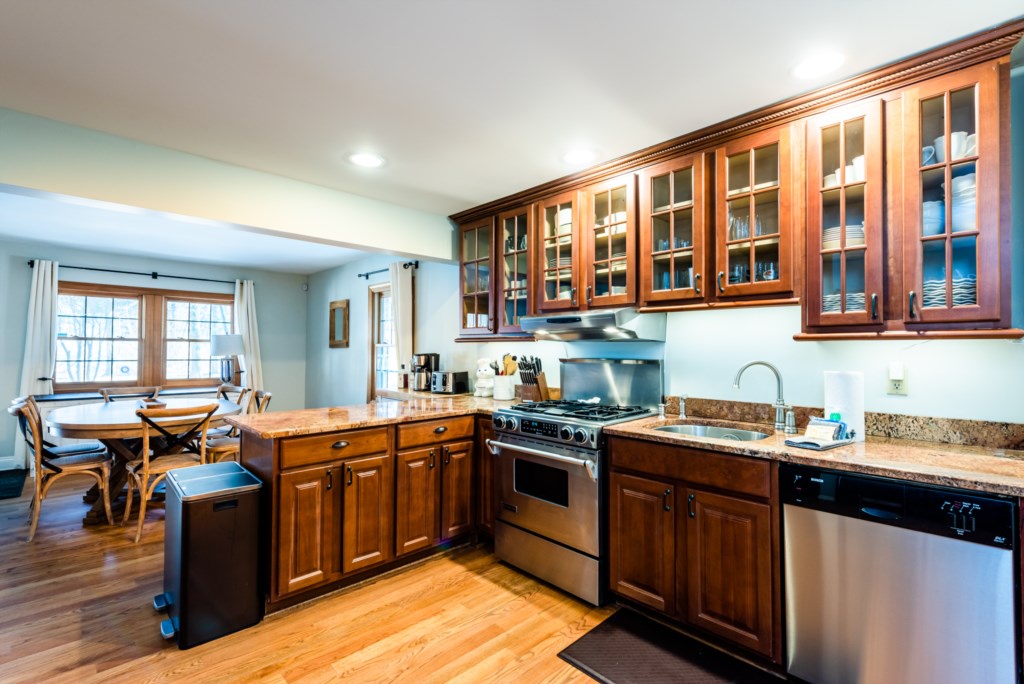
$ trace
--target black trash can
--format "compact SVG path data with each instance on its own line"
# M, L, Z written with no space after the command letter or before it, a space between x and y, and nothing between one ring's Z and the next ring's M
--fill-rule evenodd
M161 623L161 633L168 639L176 636L179 648L187 649L257 624L262 619L263 607L258 584L258 540L260 480L234 461L176 469L167 474L165 538L164 593L154 597L154 607L159 611L167 610L168 618Z

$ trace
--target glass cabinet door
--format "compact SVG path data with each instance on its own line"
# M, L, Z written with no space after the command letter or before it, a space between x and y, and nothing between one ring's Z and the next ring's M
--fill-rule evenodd
M460 326L463 334L486 334L494 331L491 309L492 237L494 229L492 217L460 227L461 297L461 319Z
M522 332L518 320L528 313L530 308L530 261L529 257L532 252L533 228L533 205L502 213L498 218L498 258L497 262L499 287L497 291L498 313L498 333Z
M719 296L756 295L792 291L791 199L790 136L788 125L739 138L716 150L717 181L716 224L717 238L715 287Z
M808 268L806 302L808 326L881 325L885 319L882 310L883 279L882 224L883 173L882 100L871 100L840 108L811 119L808 126L807 169L808 188L807 239Z
M998 77L995 65L985 64L926 82L904 94L905 150L904 201L904 319L905 323L1000 319L1000 260L999 173L1000 167Z
M703 152L669 160L639 172L640 236L640 300L642 305L655 302L703 299L705 290L703 275L705 262L703 170L705 165Z
M584 231L584 249L583 270L585 307L620 306L635 303L635 175L627 174L589 187L585 190L587 214Z
M540 241L537 247L535 258L537 285L535 293L538 310L547 311L573 309L579 307L577 253L579 236L578 211L578 197L576 191L570 191L541 202L538 209Z

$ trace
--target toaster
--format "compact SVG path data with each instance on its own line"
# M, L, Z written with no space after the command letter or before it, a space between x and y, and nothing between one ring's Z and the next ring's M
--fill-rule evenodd
M431 381L431 392L441 394L459 394L468 392L468 372L438 371L433 371Z

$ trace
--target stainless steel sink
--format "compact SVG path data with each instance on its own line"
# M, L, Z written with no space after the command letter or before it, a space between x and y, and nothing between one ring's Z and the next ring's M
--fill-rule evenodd
M741 441L754 441L764 439L771 435L765 433L738 428L698 425L667 425L653 428L656 431L661 431L692 436Z

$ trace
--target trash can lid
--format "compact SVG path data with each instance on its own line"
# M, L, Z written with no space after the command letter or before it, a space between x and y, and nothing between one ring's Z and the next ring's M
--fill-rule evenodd
M260 480L239 464L234 462L221 462L171 470L167 476L167 481L176 491L181 501L191 501L257 490L263 485Z

